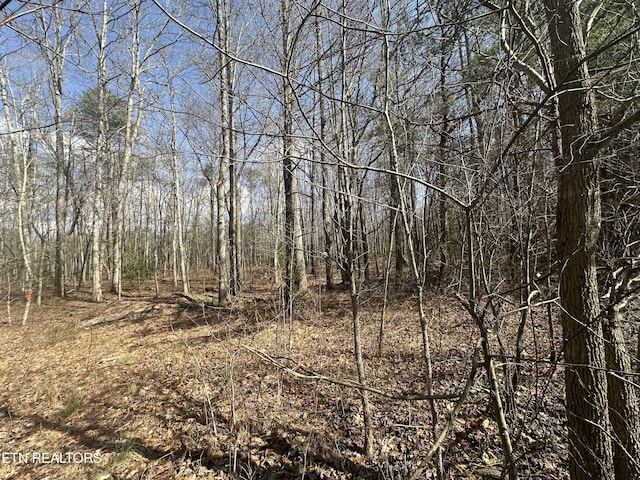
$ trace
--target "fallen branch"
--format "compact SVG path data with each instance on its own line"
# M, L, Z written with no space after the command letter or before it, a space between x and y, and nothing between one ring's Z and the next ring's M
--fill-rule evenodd
M468 392L473 384L477 368L477 347L473 359L472 370L468 380L465 389L462 393L431 395L415 392L404 394L389 392L372 387L363 385L353 380L330 377L320 374L309 369L298 363L292 368L282 363L282 360L293 362L291 359L284 357L275 358L264 351L252 348L245 345L245 349L293 376L301 379L325 382L360 390L365 390L369 392L386 398L403 401L446 400L459 400L468 397Z
M217 307L219 306L215 295L199 295L195 294L175 293L174 297L177 303L184 307L195 307L199 308L208 307Z
M482 339L479 339L474 350L472 362L472 368L466 382L464 390L458 399L455 406L451 412L448 422L442 429L430 449L427 453L426 458L413 474L411 475L410 480L415 480L421 476L427 467L426 465L437 451L444 441L450 429L458 415L464 403L467 399L474 383L478 365L479 353Z
M144 306L133 309L128 309L120 312L104 315L80 322L80 327L84 327L84 328L102 324L120 321L128 317L150 312L156 307L155 304L145 304Z

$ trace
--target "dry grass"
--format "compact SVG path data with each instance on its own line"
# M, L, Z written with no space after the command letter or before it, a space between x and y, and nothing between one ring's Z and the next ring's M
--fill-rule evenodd
M345 291L324 292L317 288L297 301L292 324L283 325L279 300L269 286L244 293L230 308L195 310L181 307L171 301L169 285L165 285L165 299L153 300L149 289L131 292L120 302L110 299L103 305L90 304L88 292L75 293L69 300L46 299L42 307L35 309L27 327L3 324L0 348L0 444L5 455L0 464L0 478L103 479L228 479L307 479L406 478L419 464L432 442L434 421L425 402L409 402L372 396L376 446L372 459L361 455L362 414L358 391L331 383L300 379L277 368L252 351L264 351L290 367L307 369L329 377L355 379L349 296ZM509 415L523 478L564 478L565 453L561 394L556 370L545 363L527 362L523 369L523 384L516 393L516 409ZM388 306L383 356L376 356L381 302L379 289L374 285L362 295L362 320L367 372L373 387L395 394L425 391L419 324L412 296L396 295ZM448 478L491 478L501 467L500 444L490 410L484 374L481 370L469 400L454 423L443 452ZM458 304L433 296L427 307L431 317L430 330L436 392L459 392L467 377L477 332ZM89 453L94 462L55 464L36 462L22 463L7 455L14 452ZM153 301L157 306L145 316L87 328L78 327L83 320ZM527 357L545 358L544 321L527 329ZM436 431L448 420L453 402L440 400Z

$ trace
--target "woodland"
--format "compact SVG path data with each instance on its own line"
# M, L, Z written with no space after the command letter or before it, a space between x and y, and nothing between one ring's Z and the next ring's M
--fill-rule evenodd
M175 0L4 0L0 2L0 348L0 477L7 479L507 479L640 480L640 6L636 0Z

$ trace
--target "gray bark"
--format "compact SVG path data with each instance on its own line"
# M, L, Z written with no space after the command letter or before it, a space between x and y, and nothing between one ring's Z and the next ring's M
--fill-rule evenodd
M587 64L583 61L586 55L578 2L567 0L545 0L548 11L549 32L554 62L554 77L560 92L557 98L558 125L557 130L558 141L555 145L558 191L557 218L557 249L561 267L560 290L565 363L566 406L569 443L569 472L572 480L592 479L611 480L615 479L607 389L605 353L596 271L595 251L600 229L600 201L599 164L596 147L589 142L597 131L596 111Z

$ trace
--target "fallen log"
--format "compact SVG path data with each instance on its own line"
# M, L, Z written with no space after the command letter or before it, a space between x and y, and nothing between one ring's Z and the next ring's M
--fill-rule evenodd
M177 303L184 307L195 307L199 308L208 307L218 307L217 297L214 295L187 294L183 293L175 293L174 297Z
M80 327L88 327L122 320L130 316L135 316L152 311L157 306L154 304L145 304L144 306L104 315L86 320L80 323Z

